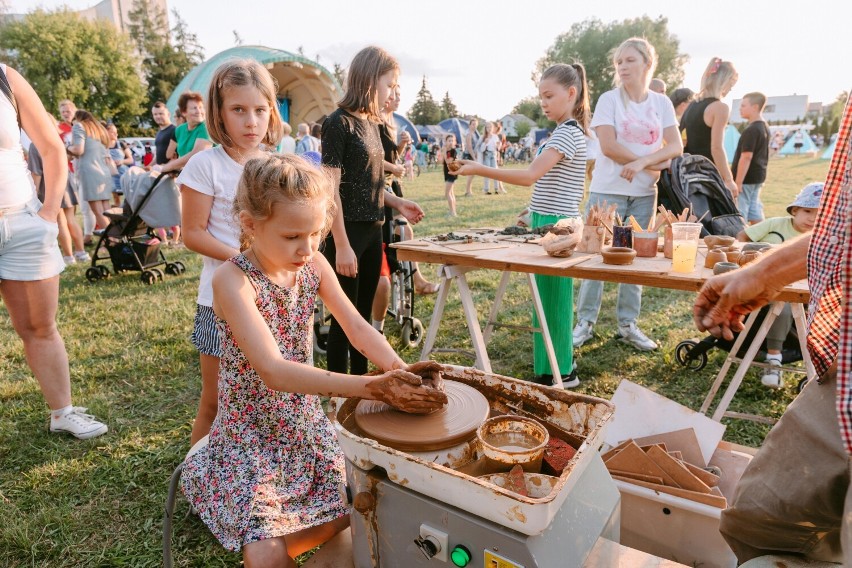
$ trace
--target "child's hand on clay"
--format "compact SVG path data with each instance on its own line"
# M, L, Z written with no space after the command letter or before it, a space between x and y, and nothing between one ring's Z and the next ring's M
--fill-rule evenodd
M366 387L369 398L381 401L401 411L416 414L426 414L439 409L447 403L447 396L442 391L432 388L423 388L423 382L419 376L401 369L396 369L384 373L367 383Z
M406 370L421 377L423 386L429 388L444 392L444 382L442 376L444 368L441 364L433 361L422 361L409 365Z

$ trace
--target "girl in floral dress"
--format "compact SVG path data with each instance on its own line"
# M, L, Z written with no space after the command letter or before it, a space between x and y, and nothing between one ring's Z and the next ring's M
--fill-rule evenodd
M381 336L354 308L340 288L332 267L317 251L332 222L335 207L330 176L296 155L274 155L250 160L245 165L233 209L241 224L241 253L219 267L213 277L213 308L223 345L219 369L218 412L206 446L187 458L181 481L183 491L203 521L228 550L242 550L245 566L296 566L292 558L324 542L348 526L348 510L338 491L344 472L343 457L331 425L321 407L319 395L376 399L410 412L429 412L447 402L442 391L424 386ZM384 372L376 376L351 376L311 367L311 326L317 293L338 320L352 343Z

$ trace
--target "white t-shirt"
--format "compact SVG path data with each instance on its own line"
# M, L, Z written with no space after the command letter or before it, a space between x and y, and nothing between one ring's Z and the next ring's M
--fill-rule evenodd
M530 210L541 214L572 217L580 217L579 205L584 195L586 156L586 137L575 120L569 120L559 124L550 137L541 147L539 153L547 149L552 148L561 154L562 158L535 183L530 203Z
M629 101L625 107L619 88L602 94L594 111L591 127L596 128L603 125L614 127L617 142L638 156L645 156L653 153L663 146L663 132L665 128L677 125L674 109L668 96L649 91L646 100L640 103ZM638 173L631 182L620 176L623 166L610 159L601 152L596 159L590 190L591 193L611 194L635 197L654 195L656 191L655 185L660 174L645 171Z
M200 152L192 156L177 179L177 183L214 198L209 217L207 229L212 236L226 245L238 249L240 229L232 210L238 184L243 172L243 166L234 161L220 145ZM218 260L203 256L203 268L201 273L197 303L204 306L212 306L213 299L212 282L213 272L222 262Z
M0 190L0 208L5 208L19 206L29 202L35 195L35 188L32 178L28 172L21 145L21 131L18 126L16 112L8 98L0 92L0 179L2 183ZM7 67L1 64L4 73Z

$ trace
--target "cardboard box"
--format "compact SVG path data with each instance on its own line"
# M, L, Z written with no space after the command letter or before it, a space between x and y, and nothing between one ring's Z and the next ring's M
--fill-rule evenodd
M691 456L693 461L704 460L708 466L720 468L721 473L718 488L723 496L731 501L737 483L755 450L721 441L726 426L625 379L619 386L612 400L616 406L615 414L605 440L608 446L614 447L631 438L644 447L663 442L669 452L678 451ZM736 568L736 558L719 532L721 508L655 490L644 483L638 484L616 479L616 484L621 494L621 545L684 564L712 568Z

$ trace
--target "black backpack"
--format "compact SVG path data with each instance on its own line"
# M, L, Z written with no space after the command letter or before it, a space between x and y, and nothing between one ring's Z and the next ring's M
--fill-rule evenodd
M660 192L658 201L678 215L684 208L691 208L693 214L702 219L704 227L702 235L724 235L735 236L747 226L745 221L739 213L733 198L712 161L701 155L684 154L673 159L671 169L662 172L658 186Z

